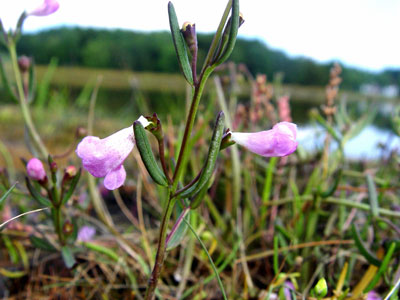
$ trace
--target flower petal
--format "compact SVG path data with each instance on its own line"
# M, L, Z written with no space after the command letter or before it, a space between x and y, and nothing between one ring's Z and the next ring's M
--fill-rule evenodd
M113 190L118 188L123 185L124 182L126 178L126 173L125 169L122 164L120 166L108 173L105 177L104 182L104 186L109 190Z
M82 159L82 163L85 169L91 174L96 177L103 177L121 165L132 150L134 146L133 126L123 129L104 139L99 139L98 137L90 136L84 138L79 144L76 150L76 154Z
M298 144L296 140L297 128L295 124L287 122L282 122L275 125L271 130L252 133L231 132L231 139L240 145L255 153L265 157L282 156L287 156L296 150Z
M44 2L39 6L30 12L29 11L28 15L37 16L46 16L52 14L58 10L59 6L59 4L57 0L44 0Z

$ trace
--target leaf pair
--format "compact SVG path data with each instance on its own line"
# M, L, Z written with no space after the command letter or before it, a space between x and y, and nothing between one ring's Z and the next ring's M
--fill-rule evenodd
M225 119L224 114L221 110L217 117L216 124L214 130L207 157L205 164L196 183L187 189L177 195L183 198L188 198L195 197L192 201L191 208L196 208L199 206L204 195L204 191L208 186L209 181L214 171L217 158L219 152L222 139L224 132L224 121Z
M229 57L233 50L236 41L239 25L240 27L239 6L239 0L233 0L229 2L222 19L209 50L203 69L203 70L210 66L216 67L225 61ZM192 69L188 55L187 47L183 36L179 26L175 10L173 4L169 1L168 6L169 20L172 37L178 60L182 71L185 78L190 85L194 86L193 74L197 71ZM231 8L232 12L231 17L226 23L228 13Z

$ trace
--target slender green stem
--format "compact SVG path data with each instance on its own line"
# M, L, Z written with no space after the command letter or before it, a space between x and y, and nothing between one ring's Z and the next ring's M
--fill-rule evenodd
M214 67L207 67L204 71L200 76L199 84L195 88L192 103L189 112L185 128L182 144L178 158L176 169L174 174L173 179L172 191L175 192L177 188L178 183L182 175L183 171L183 161L187 154L189 150L188 146L189 138L193 128L199 104L207 79L214 69Z
M62 230L62 222L61 211L61 207L57 206L53 208L54 210L55 227L58 238L61 245L64 245L64 238Z
M159 236L159 242L154 267L149 280L149 284L146 291L145 300L151 300L153 297L164 261L166 246L167 230L169 221L177 198L173 198L178 186L178 184L183 174L184 170L185 161L188 155L190 148L188 145L196 117L196 115L200 101L207 79L215 68L212 64L211 66L207 58L199 78L198 82L195 82L193 97L187 119L181 146L179 153L175 171L173 175L172 185L169 189L169 199L167 205L163 214L162 219ZM211 46L208 54L208 58L211 58L217 46L218 41L233 1L230 0L225 11L216 35Z
M18 92L18 98L20 105L24 121L27 128L30 136L35 146L39 153L42 158L48 158L48 152L39 135L35 127L33 122L25 95L22 82L22 77L18 65L16 49L16 46L14 42L10 40L8 44L8 48L10 55Z
M187 156L190 149L188 146L189 140L194 124L199 104L206 81L214 69L214 67L208 67L200 74L199 82L195 87L193 98L187 119L186 125L181 147L179 154L177 163L173 178L172 186L169 190L169 200L163 213L159 236L158 248L156 255L154 268L150 277L145 297L146 300L152 300L162 268L165 256L166 246L167 230L170 218L177 198L173 198L177 189L179 181L184 172L184 161Z
M172 214L176 199L172 197L171 191L169 191L169 199L163 213L163 218L161 224L159 235L159 240L158 247L153 270L151 275L149 279L148 285L145 296L145 300L151 300L154 294L164 261L166 249L166 244L167 232L168 224Z

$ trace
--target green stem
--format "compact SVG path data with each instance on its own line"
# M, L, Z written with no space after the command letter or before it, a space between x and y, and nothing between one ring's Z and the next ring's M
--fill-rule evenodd
M61 211L61 207L58 206L53 208L55 216L54 215L55 221L55 226L56 232L58 236L59 241L61 245L64 245L64 238L62 230L62 224Z
M163 218L161 224L159 235L159 240L158 247L153 270L151 275L149 279L148 285L145 296L145 300L152 300L157 284L162 268L164 261L166 249L166 245L167 231L169 221L175 204L176 198L173 198L173 194L169 190L169 199L163 213Z
M33 123L28 104L25 95L22 83L22 77L18 65L16 49L15 42L10 40L8 44L8 48L11 58L12 65L15 76L16 83L18 92L18 99L20 104L21 110L23 116L24 122L28 130L30 136L36 148L39 152L40 156L44 159L48 157L48 152L39 135Z
M159 236L159 242L156 255L154 268L150 277L145 297L146 300L151 300L153 297L161 271L165 257L166 247L167 230L170 218L177 198L173 198L177 189L179 181L183 174L184 168L184 162L190 149L188 146L195 120L199 104L206 81L214 69L213 66L208 67L201 73L198 84L196 84L191 105L186 123L184 134L181 147L179 154L177 163L173 178L172 186L169 190L169 200L163 213Z
M183 160L187 155L189 150L191 150L187 147L189 140L189 138L193 128L196 116L197 111L204 87L206 83L207 79L214 69L214 67L207 67L200 77L199 83L200 84L196 85L191 106L189 112L186 124L181 148L179 154L175 172L173 178L172 191L175 192L177 188L178 183L182 175L183 171L183 164L184 166Z

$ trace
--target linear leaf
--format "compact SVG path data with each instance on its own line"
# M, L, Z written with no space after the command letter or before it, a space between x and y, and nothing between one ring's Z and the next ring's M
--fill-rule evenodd
M201 174L198 181L193 186L186 190L181 193L180 196L185 198L194 196L203 189L203 188L208 182L212 175L214 171L216 162L220 147L224 129L224 114L221 110L217 117L216 123L211 141L207 158Z
M16 186L17 182L12 186L11 186L9 190L0 198L0 207L4 201L5 201L8 196Z
M144 128L139 121L134 121L134 133L136 142L140 155L145 166L148 172L154 181L158 184L164 186L168 186L168 182L164 174L159 167L156 161L150 145Z
M193 78L192 71L189 60L186 47L185 41L180 30L175 10L173 5L170 1L168 4L168 9L170 28L174 45L179 63L185 78L189 84L193 85Z

